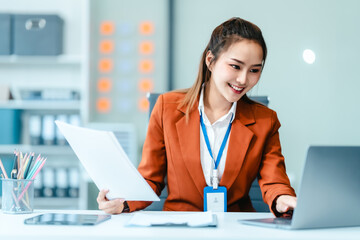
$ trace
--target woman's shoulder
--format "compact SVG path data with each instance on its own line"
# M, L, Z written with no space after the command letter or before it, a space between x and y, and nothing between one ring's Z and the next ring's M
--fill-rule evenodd
M272 117L277 114L276 113L273 109L271 109L267 106L262 103L252 100L248 98L249 99L243 100L243 103L247 105L252 111L256 118L263 117Z
M161 94L163 103L177 103L182 102L187 92L185 91L187 90L175 90L173 91L172 91Z

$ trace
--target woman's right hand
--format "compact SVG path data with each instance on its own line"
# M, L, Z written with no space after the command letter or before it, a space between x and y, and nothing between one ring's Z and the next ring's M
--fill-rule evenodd
M98 208L109 214L121 214L124 208L124 199L117 199L109 200L106 198L106 194L110 191L108 190L104 190L104 189L99 192L97 199L98 204Z

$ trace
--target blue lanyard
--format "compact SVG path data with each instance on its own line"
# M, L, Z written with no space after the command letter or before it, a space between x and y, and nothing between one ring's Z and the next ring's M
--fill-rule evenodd
M209 153L211 157L215 162L215 169L217 169L219 164L227 141L229 136L232 124L232 117L231 119L225 135L218 153L216 161L215 160L212 153L208 136L204 122L203 123L202 112L200 115L200 121L202 130L207 147Z

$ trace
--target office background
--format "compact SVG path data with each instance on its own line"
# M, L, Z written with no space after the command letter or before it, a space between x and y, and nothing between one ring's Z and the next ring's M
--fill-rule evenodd
M56 103L45 101L45 105L16 105L12 102L1 101L1 109L19 109L23 111L22 121L28 121L32 115L78 115L80 125L119 131L119 138L128 133L124 141L130 143L128 153L136 166L140 161L142 144L146 133L147 115L146 90L157 92L190 87L196 76L201 53L209 40L211 32L217 25L231 17L238 16L257 24L262 30L268 47L268 56L265 68L259 83L249 95L267 95L270 100L269 107L277 111L282 126L280 130L282 148L292 185L297 189L307 149L311 145L360 145L360 119L358 89L360 82L357 71L360 36L360 30L357 25L360 21L360 2L356 0L300 0L260 0L256 1L232 0L137 0L133 1L115 0L16 0L10 1L0 0L0 13L45 13L58 14L64 21L63 54L56 58L19 58L11 56L0 56L0 85L19 93L24 89L70 90L81 95L69 102ZM27 125L23 123L20 144L16 146L34 151L44 151L54 159L49 167L74 167L78 162L66 146L51 148L32 148ZM106 63L99 67L104 56L99 47L102 41L111 39L115 44L115 54L105 55L106 59L114 61L116 73L106 72ZM99 30L105 21L115 23L117 32L110 37ZM305 49L312 50L316 58L312 64L305 62L303 55ZM106 80L100 89L98 81L111 78L113 82L110 93L106 91ZM14 145L2 144L0 154L6 155L12 152ZM144 42L149 44L151 52L139 52L138 47ZM106 99L110 100L116 111L108 111L109 103ZM80 191L82 198L90 195Z

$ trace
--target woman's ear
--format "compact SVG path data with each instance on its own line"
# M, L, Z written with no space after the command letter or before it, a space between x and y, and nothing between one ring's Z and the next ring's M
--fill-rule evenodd
M207 66L210 71L212 70L212 61L214 58L214 56L210 50L206 53L206 55L205 62Z

